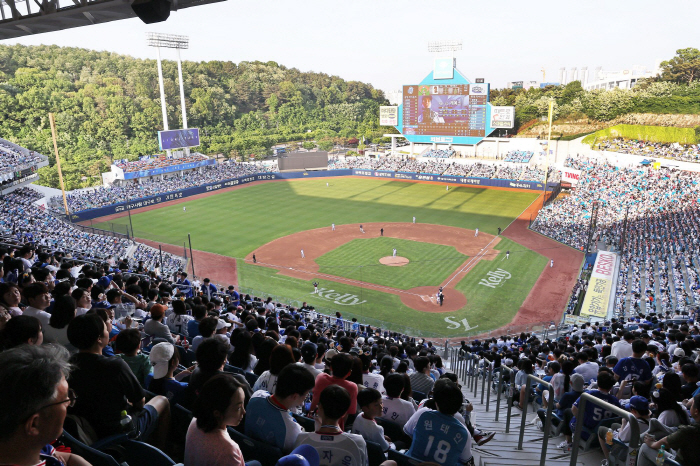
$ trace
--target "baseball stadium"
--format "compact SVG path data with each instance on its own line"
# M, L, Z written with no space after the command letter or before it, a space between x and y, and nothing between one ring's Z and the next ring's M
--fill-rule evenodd
M636 66L617 72L585 67L559 70L559 81L521 81L496 85L500 78L475 73L478 55L460 72L461 40L430 41L423 67L412 53L413 76L386 65L399 90L385 92L367 83L265 61L216 61L207 52L195 61L181 60L181 53L202 54L187 36L147 31L145 49L157 59L55 45L23 45L22 38L86 25L159 23L180 9L172 30L186 29L177 18L196 18L204 4L230 18L224 0L85 1L69 5L52 0L41 3L0 2L0 40L21 41L0 47L0 347L0 464L131 466L174 465L323 466L700 465L700 327L697 322L700 303L700 49L686 48L652 68Z

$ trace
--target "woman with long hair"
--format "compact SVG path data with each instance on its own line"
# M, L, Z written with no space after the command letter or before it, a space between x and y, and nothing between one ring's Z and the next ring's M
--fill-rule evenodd
M78 352L69 342L67 334L68 324L76 317L76 302L70 295L64 295L57 298L54 302L54 306L48 326L43 329L44 335L44 340L48 343L57 343L65 347L72 352Z
M278 375L284 367L290 364L294 364L294 357L291 348L286 345L276 345L272 351L269 360L270 369L262 373L253 386L253 392L260 390L265 390L270 393L274 394L277 382Z
M237 367L247 372L252 372L258 362L258 360L253 353L252 338L251 334L246 330L238 328L232 332L230 340L231 345L234 347L234 351L229 355L229 364L235 367Z
M380 363L380 376L384 377L393 372L393 366L394 360L390 355L386 355L381 358Z
M278 346L278 342L273 338L267 336L260 345L259 350L257 353L258 361L253 371L254 374L259 375L270 369L270 357L275 347Z

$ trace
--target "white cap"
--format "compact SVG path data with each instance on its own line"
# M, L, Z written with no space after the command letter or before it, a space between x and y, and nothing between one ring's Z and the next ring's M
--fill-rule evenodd
M150 362L153 367L153 379L159 379L164 377L168 374L169 363L173 356L175 350L174 345L168 342L162 342L153 346L149 355Z
M221 319L218 319L216 329L217 331L223 329L223 328L227 328L231 326L231 324Z

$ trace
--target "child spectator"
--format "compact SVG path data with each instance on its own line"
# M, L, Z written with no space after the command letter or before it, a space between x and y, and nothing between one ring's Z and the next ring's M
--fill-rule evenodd
M127 364L130 368L142 387L146 387L145 383L147 375L151 374L151 364L148 356L140 352L141 344L141 334L139 330L134 328L130 328L123 331L118 334L115 342L116 348L119 353L117 356L121 357Z
M170 401L171 405L178 404L184 397L184 392L188 385L188 383L180 381L190 375L196 366L191 367L178 373L176 377L173 372L178 368L179 362L179 354L171 343L164 342L153 346L149 355L150 362L153 367L152 379L147 383L147 389L157 395L163 395Z
M314 377L308 370L298 364L291 364L286 366L280 371L274 395L270 395L266 390L255 391L247 407L247 414L245 424L245 432L249 436L274 445L286 453L292 450L298 436L303 430L299 424L295 421L290 411L302 405L314 385Z
M330 385L337 385L344 388L350 396L351 403L348 409L348 414L352 415L356 413L356 403L358 388L356 384L346 380L352 370L352 356L345 353L337 353L330 360L332 375L322 373L316 378L313 398L310 407L310 411L314 411L319 403L320 396L324 389ZM340 420L341 427L344 427L344 420ZM326 359L329 359L327 354Z
M356 402L346 388L334 384L326 387L317 397L318 410L317 415L321 425L314 433L302 433L297 436L296 446L307 444L313 446L318 451L320 458L320 464L324 466L368 466L368 458L365 440L359 435L343 432L341 420L345 418L349 411Z
M386 452L390 449L395 449L395 445L392 443L390 438L384 435L384 428L376 423L375 418L383 415L383 402L381 393L373 388L363 388L358 394L358 404L362 411L356 418L353 424L352 433L361 435L366 441L370 441L380 445L382 451Z
M397 423L403 426L416 411L414 406L411 402L401 399L401 395L404 390L405 384L403 374L393 373L387 376L384 380L384 385L387 395L383 397L383 413L380 417Z
M650 414L649 407L649 401L645 397L637 396L632 396L630 399L629 408L630 412L634 415L637 420L639 428L639 434L642 435L649 429L649 418ZM628 443L631 437L631 430L630 425L627 419L623 417L622 424L612 424L611 428L613 431L613 437L623 442ZM606 444L606 437L609 427L600 426L598 433L599 440L605 459L601 465L607 466L610 454L610 450Z

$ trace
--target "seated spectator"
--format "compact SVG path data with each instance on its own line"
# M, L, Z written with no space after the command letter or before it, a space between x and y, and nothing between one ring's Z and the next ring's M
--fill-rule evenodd
M695 395L692 400L689 408L690 414L695 422L694 425L682 426L675 432L657 441L652 435L644 435L644 444L641 448L638 459L637 466L655 466L658 452L662 445L665 446L667 457L674 459L681 464L686 465L695 465L700 464L700 442L697 441L700 437L700 395ZM677 450L677 454L674 458L669 449Z
M12 317L22 315L22 311L19 306L21 299L21 294L18 286L13 283L0 283L0 313L6 316L6 320ZM0 264L0 272L1 270L1 262Z
M0 330L0 350L6 350L24 344L40 346L43 342L43 335L41 323L36 317L21 315L10 319L2 330Z
M35 282L23 288L22 293L24 297L29 305L23 311L24 315L30 316L38 318L42 325L42 328L48 327L51 316L46 310L51 304L51 295L47 287L44 283Z
M193 409L193 418L187 431L184 462L185 466L217 466L222 465L245 466L245 462L241 451L237 443L233 441L227 432L227 427L234 427L239 424L246 412L244 406L245 394L237 380L225 374L218 374L206 382L202 387Z
M675 402L670 392L664 388L659 388L652 393L652 402L656 405L654 409L655 413L654 417L650 420L648 433L654 436L655 439L659 439L676 431L682 425L686 425L690 422L687 412L679 403Z
M63 451L57 451L50 445L63 433L63 425L68 407L76 403L76 395L69 388L67 381L70 371L67 350L58 346L38 346L25 345L0 353L0 464L11 465L56 465L89 466L89 463L77 455Z
M153 336L154 340L162 339L173 344L179 344L180 338L178 335L175 339L172 335L167 325L163 324L163 320L167 307L161 304L156 304L151 307L151 319L145 322L144 327L144 332L148 335Z
M375 418L383 416L383 402L381 393L377 390L372 388L363 388L358 394L358 405L362 411L356 418L353 424L352 433L360 435L367 441L373 442L379 445L384 452L396 448L391 439L385 435L383 427L377 424Z
M415 359L414 362L415 371L409 376L412 390L420 391L427 396L431 391L435 382L430 375L430 361L428 357L424 356L420 356Z
M583 351L576 354L576 358L578 362L578 366L574 369L574 373L582 374L585 382L589 384L593 381L597 380L598 373L599 369L599 365L595 362L589 361L589 357L587 353Z
M641 339L632 341L632 349L633 353L631 357L621 358L613 370L615 374L615 379L620 381L635 380L648 384L652 378L651 369L648 364L643 358L645 354L647 346Z
M348 415L352 405L356 404L356 394L354 398L346 389L339 385L333 384L323 389L317 398L317 414L321 427L312 433L299 433L296 442L296 446L308 444L312 446L318 451L322 465L368 466L368 458L365 440L359 435L343 432L342 421ZM317 380L315 391L319 389ZM334 359L341 355L336 355Z
M187 322L187 335L190 340L191 341L199 335L199 324L206 316L206 307L202 305L195 305L192 312L193 318Z
M363 385L367 388L372 388L379 391L382 395L386 393L383 385L384 381L384 377L380 374L377 374L370 371L372 364L372 360L370 355L366 354L362 354L359 356L361 363L362 361L363 372L362 376L363 380Z
M77 288L70 294L76 302L76 316L83 315L87 313L92 307L92 304L90 292L86 289L82 288Z
M466 427L454 417L461 407L464 399L461 390L457 384L448 380L444 379L434 387L433 397L437 410L423 408L414 414L406 427L406 432L413 432L413 441L407 455L422 461L432 462L441 465L474 464L471 448L472 439Z
M230 343L234 348L234 349L229 358L229 364L239 368L246 372L252 372L256 367L258 360L255 356L252 341L252 334L243 328L235 328L231 334Z
M380 417L391 421L403 426L411 417L416 411L415 407L412 403L401 398L401 396L405 388L405 382L403 374L393 373L384 378L384 386L386 394L383 398L383 413Z
M591 403L586 403L586 411L583 413L579 413L578 408L579 398L572 406L571 410L573 416L569 424L564 426L563 431L565 435L565 440L559 444L559 448L570 450L572 446L572 434L575 428L576 420L576 416L583 415L583 422L585 427L592 429L603 419L613 417L613 413ZM597 379L598 389L585 392L615 406L620 407L618 399L610 393L615 381L613 375L605 371L600 371ZM582 438L586 436L582 434Z
M205 317L199 322L198 329L198 335L192 339L190 349L195 352L202 341L213 336L216 331L218 320L216 317Z
M103 356L102 351L109 341L107 326L97 314L86 314L72 320L68 328L68 336L70 343L80 351L69 360L75 368L70 377L70 385L79 399L69 413L85 418L100 439L124 431L120 423L122 410L130 411L138 430L137 439L147 439L153 432L155 445L163 446L169 423L170 413L168 401L165 397L157 396L145 404L145 395L138 381L126 363L120 358Z
M312 375L315 379L321 372L321 370L317 369L315 365L318 354L318 346L314 343L310 341L305 341L300 350L300 352L303 360L296 363L307 369Z
M558 402L555 401L555 413L559 418L563 419L564 425L568 425L573 416L571 408L575 402L579 399L584 390L584 380L582 374L572 374L570 382L570 386L571 390L563 394ZM537 413L543 425L545 421L546 410L539 408ZM553 417L552 422L557 426L558 421Z
M289 364L282 369L279 375L274 395L264 390L259 390L254 392L247 407L247 414L245 424L245 432L249 436L274 445L286 453L292 450L298 436L303 430L292 416L291 411L302 405L315 383L313 375L306 369L296 364Z
M700 371L697 365L692 363L687 363L682 366L681 370L682 374L682 378L685 382L685 384L681 386L681 392L683 399L689 399L693 397L694 393L698 388L698 383Z
M309 410L315 411L320 400L320 396L324 389L330 385L337 385L344 388L350 396L351 403L348 409L348 414L353 415L356 413L356 403L358 388L356 384L346 380L350 374L352 369L352 356L345 353L338 353L331 358L331 375L324 373L319 374L316 379L311 404ZM344 427L344 419L340 420L341 427Z
M187 310L185 302L180 300L174 300L172 304L173 313L168 318L168 322L167 324L171 332L191 338L188 332L188 323L195 319L191 316L187 315Z
M141 346L141 333L138 329L130 328L123 331L118 334L115 342L115 346L118 353L117 356L122 358L130 368L142 387L146 387L146 378L151 372L152 367L148 356L140 352Z
M275 393L279 375L285 366L295 363L293 353L289 346L285 345L277 345L273 350L270 357L270 369L262 373L253 386L253 392L257 392L259 390L264 390L271 393Z
M513 395L513 403L516 408L523 410L523 408L530 400L524 400L528 383L527 375L533 375L534 371L531 359L524 358L519 360L518 365L520 370L516 373L514 382L515 388ZM529 383L533 386L537 384L534 381Z
M611 428L601 426L598 431L599 442L601 446L605 459L601 466L607 466L610 454L610 450L606 444L606 436L609 429L613 429L613 438L629 444L631 437L631 430L630 425L627 419L623 417L622 424L612 424ZM644 434L649 429L649 418L650 414L649 407L649 402L646 398L639 396L634 396L630 398L629 410L634 415L637 420L640 435Z
M78 351L72 346L68 340L67 333L68 325L76 314L76 304L74 299L70 296L62 296L56 299L49 322L49 325L43 328L44 338L45 342L50 343L57 343L65 347L72 352Z
M173 372L178 368L179 362L179 353L171 343L164 342L154 345L149 354L149 358L150 362L153 367L152 379L147 385L149 391L158 395L162 395L169 399L171 405L177 404L184 398L184 391L188 385L188 383L180 381L189 376L196 366L180 371L176 377Z

